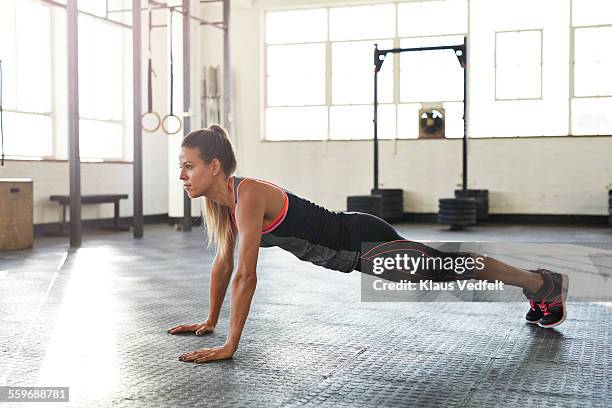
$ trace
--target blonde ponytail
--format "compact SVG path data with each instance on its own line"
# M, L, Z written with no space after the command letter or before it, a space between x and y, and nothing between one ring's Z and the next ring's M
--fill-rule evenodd
M185 136L182 143L182 147L199 149L200 155L203 161L208 164L215 158L219 160L222 169L225 176L229 178L235 171L236 167L236 159L233 147L226 131L222 126L214 124L207 128L194 131ZM208 240L208 247L215 245L220 256L223 258L227 255L227 248L230 240L234 239L234 228L232 222L229 208L204 197L202 211L204 216Z

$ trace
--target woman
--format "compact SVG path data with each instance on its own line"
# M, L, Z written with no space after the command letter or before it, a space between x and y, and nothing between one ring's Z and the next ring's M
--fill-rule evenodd
M217 324L222 304L234 267L234 252L238 234L238 263L232 285L229 333L225 344L221 347L207 348L184 354L178 359L185 361L201 362L231 358L237 349L257 283L256 266L260 247L278 246L294 254L300 259L331 269L346 272L356 270L371 274L369 259L361 254L362 243L369 242L387 243L401 241L417 252L426 256L463 257L475 258L477 254L443 253L419 243L404 240L387 222L369 214L331 212L271 183L259 180L232 176L236 167L236 157L226 131L219 125L191 132L183 139L180 160L180 177L190 198L204 197L204 210L209 244L215 244L217 251L212 266L210 282L210 301L208 317L205 322L189 325L182 325L169 329L169 333L193 332L197 335L212 332ZM474 278L491 282L498 281L522 288L530 303L530 309L526 316L527 321L543 327L554 327L565 320L565 296L567 289L567 276L545 270L527 271L509 266L491 258L484 258L484 268L463 275L441 270L417 271L416 277L442 281ZM381 273L382 278L397 281L406 278L406 273L391 270Z

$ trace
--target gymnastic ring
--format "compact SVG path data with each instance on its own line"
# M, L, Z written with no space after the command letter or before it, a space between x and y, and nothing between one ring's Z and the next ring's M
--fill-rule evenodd
M177 116L172 114L165 115L161 122L162 128L166 134L171 135L173 135L179 132L182 128L182 123L181 119ZM175 131L170 131L168 124L169 123L171 118L175 118L178 123L178 127Z
M160 128L161 124L161 119L160 115L156 112L146 112L142 114L141 119L142 128L147 132L151 133L156 131ZM154 119L155 126L146 127L146 123L150 120L146 120L150 117L152 122Z

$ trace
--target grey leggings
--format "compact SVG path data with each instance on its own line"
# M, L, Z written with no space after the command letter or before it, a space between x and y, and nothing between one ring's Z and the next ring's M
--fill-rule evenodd
M392 251L394 248L396 253L405 253L424 254L428 257L450 258L455 259L459 257L464 258L473 256L473 254L458 252L442 252L418 242L405 240L389 223L375 216L364 213L358 213L359 235L359 241L360 245L367 242L380 243L388 243L394 241L401 241L401 242L387 245ZM409 274L402 270L388 270L377 276L387 280L398 282L402 280L407 280L416 281L426 279L430 279L434 281L450 281L468 279L472 279L473 275L473 271L468 271L461 274L455 272L439 268L423 270L423 269L416 270L414 274ZM372 260L362 255L355 269L363 273L372 274ZM357 249L361 252L362 248Z

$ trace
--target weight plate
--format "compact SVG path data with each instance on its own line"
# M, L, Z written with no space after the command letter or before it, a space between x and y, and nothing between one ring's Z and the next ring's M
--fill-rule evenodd
M385 196L403 196L403 190L401 189L371 189L371 194L375 194Z
M390 203L388 204L395 203L403 203L403 197L387 197L383 196L382 199L383 204Z
M472 222L476 220L476 218L474 217L451 216L438 216L439 221L440 220L449 221L468 222Z
M403 206L402 204L398 204L386 205L383 203L382 207L383 211L403 211Z

